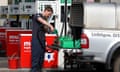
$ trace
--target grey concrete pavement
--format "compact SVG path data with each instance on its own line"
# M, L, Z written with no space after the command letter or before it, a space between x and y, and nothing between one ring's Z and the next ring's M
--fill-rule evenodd
M0 68L0 72L30 72L30 69L12 69L4 68Z
M7 57L0 57L0 68L7 68L8 66L8 61Z
M8 63L8 58L6 57L0 57L0 72L30 72L30 68L20 68L14 69L10 69ZM51 69L53 70L49 69L43 69L43 71L48 72L90 72L88 71L80 71L76 69L74 70L64 70L66 71L59 69ZM92 72L94 72L93 70Z
M6 57L0 57L0 72L29 72L31 70L29 69L19 69L21 68L15 69L9 69L8 60L8 58Z

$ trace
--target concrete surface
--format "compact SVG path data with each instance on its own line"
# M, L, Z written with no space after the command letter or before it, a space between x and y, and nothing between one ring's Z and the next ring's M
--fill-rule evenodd
M30 68L20 68L14 69L10 69L8 63L8 58L6 57L0 57L0 72L30 72ZM56 69L50 70L52 69L43 69L43 72L91 72L91 71L82 71L78 69L70 70L66 70ZM95 72L93 70L92 72Z
M18 69L20 68L16 69L9 69L8 62L8 58L6 57L0 57L0 72L29 72L30 69Z

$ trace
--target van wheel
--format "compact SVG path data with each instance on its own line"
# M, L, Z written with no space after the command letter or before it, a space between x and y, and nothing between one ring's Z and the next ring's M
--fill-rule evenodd
M120 55L115 59L114 63L113 72L120 72Z

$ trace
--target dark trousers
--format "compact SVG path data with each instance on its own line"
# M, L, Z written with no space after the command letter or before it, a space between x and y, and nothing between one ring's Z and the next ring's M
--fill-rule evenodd
M41 71L44 60L45 46L45 33L42 31L40 31L38 32L36 37L32 37L32 65L31 72L41 72L40 69Z

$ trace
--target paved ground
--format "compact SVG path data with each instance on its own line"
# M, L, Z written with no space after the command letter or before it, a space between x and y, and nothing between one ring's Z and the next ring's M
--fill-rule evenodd
M0 57L0 72L30 72L30 68L23 68L25 69L21 68L23 69L19 68L15 69L10 69L8 63L8 58L6 57ZM43 71L48 72L91 72L89 71L81 71L76 69L74 70L64 70L64 71L60 69L59 70L57 69L52 70L48 69L43 69ZM94 72L93 70L92 72Z
M0 57L0 68L7 68L8 66L8 62L7 57Z
M4 68L0 68L0 72L29 72L29 69L12 69Z
M30 69L9 69L8 62L8 58L6 57L0 57L0 72L29 72Z
M12 69L4 68L0 68L0 72L30 72L30 69ZM74 70L63 70L65 71L61 70L43 70L43 72L96 72L94 71L86 71Z
M30 69L28 68L21 68L23 69L19 68L15 69L10 69L8 63L8 58L6 57L0 57L0 72L30 72ZM58 70L54 69L54 70L47 69L43 69L43 71L50 72L70 72L70 70L62 71L64 70ZM72 70L71 72L73 72ZM76 70L75 72L77 72Z
M30 72L30 69L29 68L25 68L23 69L24 68L20 69L21 68L13 69L9 69L8 60L8 58L6 57L0 57L0 72ZM43 71L50 72L97 72L95 71L82 71L77 69L73 70L65 70L65 71L58 69L60 70L56 69L58 70L54 69L54 70L47 69L43 69ZM106 71L105 70L105 72L106 72Z

